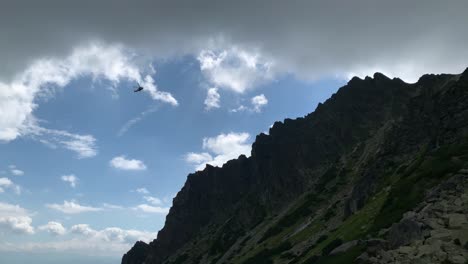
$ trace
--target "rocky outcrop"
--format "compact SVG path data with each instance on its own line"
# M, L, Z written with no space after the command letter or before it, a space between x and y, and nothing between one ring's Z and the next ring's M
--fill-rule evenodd
M468 260L468 249L464 247L468 242L468 171L462 170L442 184L429 191L424 201L417 206L415 211L408 212L399 223L393 225L387 237L390 243L390 249L382 248L377 251L364 253L358 260L362 263L448 263L465 264Z
M437 177L419 167L431 162L432 155L439 150L463 141L468 134L468 71L460 75L424 75L416 84L408 84L398 79L391 79L379 73L364 79L354 78L323 104L319 104L314 112L304 117L275 123L268 133L258 135L253 145L251 157L242 156L225 164L222 168L208 166L203 170L189 175L185 184L174 200L163 228L145 250L132 249L124 257L122 263L140 263L140 252L146 252L145 264L178 263L249 263L247 256L259 245L270 246L257 254L272 254L268 257L261 255L257 258L268 259L285 251L284 258L300 262L316 248L326 248L333 252L328 240L319 238L328 233L343 236L340 226L367 207L379 193L388 193L387 204L382 213L374 212L363 217L375 217L386 224L384 215L394 212L395 223L386 229L384 241L366 239L366 243L339 249L335 254L340 255L363 246L368 248L368 260L376 257L377 252L392 252L428 237L428 226L444 226L446 230L464 229L464 212L447 212L442 220L429 218L423 221L416 217L422 209L404 215L401 221L402 208L392 205L388 199L395 199L404 188L406 181L425 186L414 190L417 194L410 202L420 202L419 193L441 181L453 168L433 170ZM463 164L466 152L456 156L440 157L441 166ZM367 224L356 227L363 231L353 232L362 236L370 232L373 219L364 219ZM431 181L426 181L418 176L411 182L406 178L416 172L420 175L427 174ZM431 236L442 241L447 234L441 229ZM438 200L440 195L435 188L428 199ZM300 239L297 245L288 244L294 235ZM315 226L320 226L320 232L306 233ZM288 234L282 234L296 225L301 227ZM365 237L356 237L352 239L364 241ZM346 240L342 245L352 245ZM414 206L405 203L404 208Z

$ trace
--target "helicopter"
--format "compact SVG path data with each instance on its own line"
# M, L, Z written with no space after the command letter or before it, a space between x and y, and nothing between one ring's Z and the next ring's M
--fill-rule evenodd
M137 86L134 87L134 92L139 92L143 90L144 89L137 81Z

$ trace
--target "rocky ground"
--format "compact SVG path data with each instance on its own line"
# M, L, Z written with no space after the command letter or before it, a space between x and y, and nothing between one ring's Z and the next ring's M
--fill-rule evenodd
M468 263L468 169L463 169L447 181L429 191L424 201L413 211L407 212L399 223L394 224L388 229L381 232L386 239L374 239L368 241L368 250L358 258L359 263L400 263L404 264L443 263L463 264Z

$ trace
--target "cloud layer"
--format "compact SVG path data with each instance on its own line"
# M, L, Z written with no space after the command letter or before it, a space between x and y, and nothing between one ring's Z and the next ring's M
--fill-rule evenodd
M0 242L0 251L31 252L38 253L63 252L85 254L91 256L111 256L120 255L124 253L138 240L149 242L156 237L156 232L152 232L130 229L124 229L116 227L109 227L98 230L92 228L87 224L77 224L70 227L68 233L66 228L61 223L51 221L45 225L38 227L39 230L48 232L56 236L56 240L49 242L30 242L16 243ZM62 238L64 235L71 238Z
M380 70L392 75L402 75L410 79L423 72L460 71L465 67L468 53L464 45L468 38L463 32L468 21L465 11L468 6L467 1L454 1L449 4L436 0L420 1L372 1L368 0L346 1L296 1L292 3L278 0L269 1L267 6L264 1L224 1L205 0L201 2L181 1L154 1L146 0L136 3L120 0L90 1L67 3L57 0L41 1L41 6L54 8L24 8L27 0L6 3L0 12L0 30L6 37L0 38L0 61L9 61L0 65L0 72L7 78L23 70L35 58L51 56L66 56L76 45L95 39L100 39L109 43L119 43L161 57L168 57L175 54L197 54L203 50L215 50L220 47L234 46L260 54L274 62L278 70L296 73L305 78L316 78L322 76L349 73L369 74L372 70Z

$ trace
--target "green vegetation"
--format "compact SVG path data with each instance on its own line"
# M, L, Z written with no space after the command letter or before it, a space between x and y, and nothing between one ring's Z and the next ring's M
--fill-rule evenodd
M353 262L359 255L363 253L365 249L364 248L363 246L356 246L351 248L347 251L342 253L331 256L326 256L319 258L316 264L336 264L353 263Z
M372 224L375 217L379 212L386 199L387 193L382 191L377 194L360 210L348 218L340 225L338 229L328 234L328 236L324 235L318 239L315 246L309 250L304 257L310 257L320 255L325 247L327 247L333 241L339 239L343 242L361 238L369 233L369 229Z
M282 232L282 231L298 222L302 218L313 213L311 207L318 204L323 200L314 193L310 193L304 197L304 202L297 207L291 212L287 214L283 217L274 225L267 230L263 236L259 241L260 243Z
M320 231L323 227L323 225L319 220L315 220L315 221L311 223L305 228L290 238L291 241L296 242L300 242L305 240L309 238Z
M316 244L323 242L323 241L327 240L328 236L326 235L322 235L317 239Z
M342 244L343 244L343 240L342 240L338 238L332 241L325 246L323 247L322 252L322 256L326 256L334 249Z
M218 233L219 234L215 240L213 242L210 248L209 253L210 255L214 255L218 253L222 253L227 251L237 240L237 239L243 235L245 233L239 230L234 230L230 227L229 223L226 223L221 229Z
M299 203L267 230L260 241L261 245L257 247L245 261L240 263L248 264L259 263L274 263L275 257L285 260L290 260L289 264L298 263L320 264L331 263L350 263L364 251L363 246L356 246L345 252L331 256L327 255L341 243L365 237L367 234L375 232L399 220L403 214L418 204L423 198L425 191L439 183L468 163L468 142L460 144L443 147L431 152L424 148L412 162L386 169L378 186L380 191L368 200L366 205L354 214L345 219L339 227L320 237L315 243L308 246L300 255L296 255L292 252L287 252L280 246L269 248L264 245L277 245L280 240L279 234L285 234L290 231L305 217L311 215L324 200L324 195L330 193L325 188L332 179L344 180L341 170L337 178L337 170L332 166L321 178L316 186L322 187L321 192L309 194L300 199ZM305 228L287 239L294 244L305 241L322 230L329 219L335 217L338 206L334 204L325 211ZM392 186L388 190L386 186ZM275 237L279 239L270 239Z
M374 223L372 229L375 232L381 229L389 226L393 223L399 221L404 213L408 211L422 201L425 191L439 183L451 173L458 171L466 161L456 158L468 152L468 147L466 143L464 144L447 146L439 149L435 152L430 154L421 153L415 161L404 171L399 179L394 184L390 193Z
M323 216L322 218L325 222L329 220L336 215L337 205L337 203L336 203L331 207L329 208Z
M325 189L326 185L334 179L335 179L338 173L338 172L335 166L333 166L327 170L319 179L316 184L315 187L316 190L321 190Z
M244 260L243 264L272 264L273 262L272 258L276 255L278 255L287 250L291 249L292 247L291 243L287 241L282 243L276 247L272 248L267 248L263 249L259 252L245 261Z

